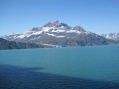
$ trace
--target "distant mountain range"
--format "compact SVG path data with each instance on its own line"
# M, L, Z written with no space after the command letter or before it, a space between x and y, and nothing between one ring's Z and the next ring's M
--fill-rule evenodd
M103 34L101 35L105 37L105 38L114 40L119 42L119 33L112 33L108 34Z
M73 27L69 26L65 23L59 22L60 21L56 21L54 22L50 22L46 24L42 27L36 27L32 29L27 32L19 34L15 34L4 36L2 36L2 38L10 41L20 42L29 43L40 44L46 46L62 47L63 46L83 46L100 45L117 44L119 43L118 40L119 39L119 33L111 35L105 35L107 34L99 35L98 34L91 32L89 32L85 30L80 26L77 26ZM117 34L118 34L118 36L116 36Z

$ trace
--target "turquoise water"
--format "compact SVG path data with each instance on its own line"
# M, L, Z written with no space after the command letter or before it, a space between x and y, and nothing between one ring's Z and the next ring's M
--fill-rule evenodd
M44 69L38 70L33 70L37 72L48 73L64 76L69 76L79 78L81 78L95 80L107 81L112 82L119 83L119 45L109 45L107 46L93 46L77 47L73 47L55 48L48 48L30 49L26 49L8 50L1 50L0 53L0 64L6 64L14 66L18 66L26 68L40 67Z

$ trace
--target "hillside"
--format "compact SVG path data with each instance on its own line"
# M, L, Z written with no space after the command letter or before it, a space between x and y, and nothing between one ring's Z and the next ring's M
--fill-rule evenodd
M4 39L0 38L0 50L5 49L20 49L33 48L43 48L44 46L36 44L27 43L17 42L12 41L8 41Z

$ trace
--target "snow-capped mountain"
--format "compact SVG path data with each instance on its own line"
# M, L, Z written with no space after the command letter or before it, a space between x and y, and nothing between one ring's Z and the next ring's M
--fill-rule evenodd
M89 45L100 45L109 44L111 43L110 40L108 40L104 37L91 32L89 32L85 30L81 27L79 26L71 27L64 23L57 21L53 22L50 22L46 24L42 27L37 27L32 29L27 32L20 34L15 34L1 37L10 41L22 42L33 43L46 45L50 45L54 46L52 45L68 46L73 46L84 45L82 46Z
M108 39L113 39L111 40L119 41L119 33L112 33L108 34L103 34L101 35Z

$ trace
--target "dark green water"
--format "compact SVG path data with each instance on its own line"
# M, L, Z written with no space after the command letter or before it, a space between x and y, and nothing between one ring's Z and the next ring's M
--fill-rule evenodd
M6 81L7 81L7 78L6 79L6 80L3 78L8 77L8 73L6 76L7 71L9 74L9 80L11 76L12 75L11 70L14 74L14 71L18 70L18 69L22 71L22 72L19 73L26 75L30 75L23 72L23 71L27 71L28 67L33 73L41 74L39 73L50 74L48 75L52 74L57 76L61 76L64 78L61 80L65 79L67 79L63 77L65 76L68 78L75 78L74 79L72 83L72 84L76 82L78 80L74 80L76 79L87 79L84 81L95 81L110 82L110 84L115 83L116 83L115 88L111 87L114 85L112 85L108 87L108 84L102 87L103 83L95 86L97 86L99 87L94 87L93 84L95 85L94 82L91 85L93 88L88 87L91 89L101 89L99 86L100 86L104 89L108 88L107 87L111 89L118 89L119 87L119 45L110 45L106 46L92 46L80 47L76 47L56 48L52 48L34 49L30 49L10 50L1 50L0 53L0 72L2 77L0 78L1 80L0 81L3 85L0 86L4 87L6 83L2 81L4 80ZM69 89L68 86L66 86L62 88L60 85L60 83L57 84L59 84L58 86L60 87L54 89ZM49 87L45 88L41 88L42 84L40 82L41 86L36 88L41 89L53 89L53 87L51 88ZM78 86L80 83L82 81L79 81L79 84L75 85L76 88L72 87L71 89L77 89L80 87ZM12 87L14 85L9 85L9 83L7 83L7 85ZM86 85L85 87L82 87L82 89L85 89L87 83L83 85ZM52 79L53 78L49 78L50 83ZM15 74L15 76L18 75L20 76L19 74ZM37 78L37 82L38 80L40 78ZM30 81L30 79L26 80L29 81ZM26 68L23 70L21 69ZM19 80L17 81L22 81L21 82L23 81ZM29 84L28 82L26 85ZM2 74L5 73L4 75ZM17 78L15 77L16 79L17 80ZM32 79L33 80L34 76ZM47 81L48 83L48 78Z

